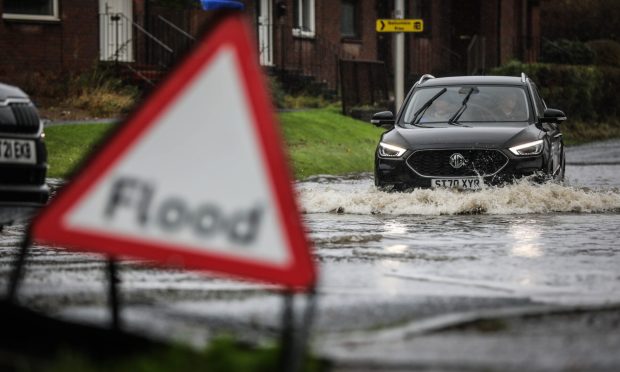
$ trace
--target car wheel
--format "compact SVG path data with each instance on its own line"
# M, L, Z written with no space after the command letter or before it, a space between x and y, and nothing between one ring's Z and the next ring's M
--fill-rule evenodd
M563 183L565 178L565 165L566 167L565 157L563 153L562 159L562 163L560 171L557 176L556 179L558 182Z
M389 192L400 191L402 188L397 185L389 183L385 183L381 181L379 177L375 174L374 181L375 187L380 191L385 192Z

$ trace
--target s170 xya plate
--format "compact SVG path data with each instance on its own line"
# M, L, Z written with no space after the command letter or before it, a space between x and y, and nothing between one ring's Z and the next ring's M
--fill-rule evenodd
M452 179L431 179L431 188L445 188L468 189L480 189L482 186L482 181L478 178L456 178Z

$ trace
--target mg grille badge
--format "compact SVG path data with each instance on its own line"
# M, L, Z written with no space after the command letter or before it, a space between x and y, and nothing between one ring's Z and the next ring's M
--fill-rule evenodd
M458 169L465 165L466 161L464 157L464 156L459 153L455 153L450 156L449 164L453 167L453 168Z

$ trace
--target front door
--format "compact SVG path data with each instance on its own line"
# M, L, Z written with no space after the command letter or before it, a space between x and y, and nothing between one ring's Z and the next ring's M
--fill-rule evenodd
M260 64L262 65L269 66L273 65L273 17L272 0L259 0L258 9L258 40Z
M105 61L133 62L133 4L132 0L99 0L100 28L100 60Z

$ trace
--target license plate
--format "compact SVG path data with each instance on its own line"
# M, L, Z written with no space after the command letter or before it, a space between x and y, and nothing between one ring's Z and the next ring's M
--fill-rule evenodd
M431 188L444 188L467 189L481 189L481 180L478 178L457 178L453 179L431 179Z
M0 139L0 163L34 164L36 163L36 149L35 142L31 140L5 139Z

